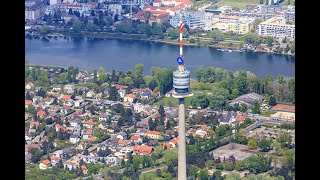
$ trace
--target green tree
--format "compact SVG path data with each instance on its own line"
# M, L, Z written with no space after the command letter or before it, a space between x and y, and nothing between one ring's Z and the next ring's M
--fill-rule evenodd
M266 36L266 42L268 45L268 47L272 47L273 39L273 38L268 36L267 38Z
M289 52L290 49L289 44L287 44L285 50L285 52Z
M227 174L224 180L241 180L241 178L239 174L231 173L229 174Z
M245 112L249 109L248 108L247 104L243 103L240 105L240 110L241 112Z
M280 143L282 148L285 147L289 147L287 146L291 145L292 141L292 138L290 133L285 131L281 131L276 140L279 144Z
M158 113L161 115L162 119L165 115L165 111L163 106L161 105L160 104L158 111Z
M260 106L258 101L255 101L251 109L253 114L260 114Z
M247 169L251 172L255 174L262 173L260 172L265 172L269 170L271 163L271 158L267 156L257 155L252 155L245 159Z
M221 30L217 29L213 29L209 34L212 39L213 43L217 43L224 40L224 36Z
M270 95L269 102L270 107L271 106L275 106L277 104L276 99L273 94L271 97Z
M78 19L74 19L73 22L72 26L73 30L73 31L77 33L78 31L79 33L83 25L83 22Z
M46 34L50 33L50 30L48 26L43 26L40 28L40 32L42 35L46 35Z
M178 149L176 148L171 148L167 150L164 153L163 158L163 162L167 164L173 164L176 160L177 162L178 156Z
M246 169L245 161L243 160L238 160L237 162L236 160L235 169L235 170L240 171L242 171Z
M249 149L256 149L257 148L257 144L254 139L250 139L248 142L248 146L247 144L248 148Z
M98 30L98 26L96 25L91 21L89 21L87 25L87 27L88 31L92 32L96 32Z
M245 39L246 43L258 45L256 44L260 44L261 40L260 36L256 33L252 32L248 32L250 33L245 34Z
M202 169L198 172L197 177L198 179L201 180L209 180L208 170L206 169Z
M172 28L169 28L167 31L168 34L171 39L177 39L179 37L179 33L176 29Z
M109 100L116 101L118 100L118 96L119 96L117 89L113 86L111 88L110 86L109 96Z
M149 24L149 20L151 16L151 12L149 11L145 12L145 15L144 15L146 19L146 24Z
M97 83L97 78L98 80L97 75L97 70L94 70L93 81L93 83Z
M271 141L264 138L258 142L258 146L260 149L260 151L264 152L268 152L269 151L271 147L271 143L273 143Z

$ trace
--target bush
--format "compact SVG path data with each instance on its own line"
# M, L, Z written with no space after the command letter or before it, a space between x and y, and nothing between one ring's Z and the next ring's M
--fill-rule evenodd
M195 39L191 39L190 38L189 43L195 43L197 41Z

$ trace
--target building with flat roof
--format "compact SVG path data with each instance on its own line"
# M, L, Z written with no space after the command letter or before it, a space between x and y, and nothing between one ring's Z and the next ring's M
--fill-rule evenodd
M184 12L182 15L182 21L191 29L199 28L202 29L207 30L211 24L213 15L208 13L203 13L194 11L192 12ZM179 26L180 16L176 15L177 16L173 16L170 20L170 24L174 27L178 27Z
M272 110L277 111L292 112L295 112L295 106L290 105L278 104L274 106L270 109Z
M255 101L257 101L261 104L264 99L264 96L260 95L256 93L249 93L247 94L242 95L235 99L231 101L230 106L234 106L234 104L239 103L237 104L241 104L243 103L247 105L249 109L252 106Z
M219 29L223 32L233 32L239 34L245 34L249 32L254 26L254 18L244 17L233 16L223 15L217 15L213 17L219 21L217 23L213 24L213 28L215 28Z
M280 16L275 16L277 17L273 17L263 22L258 25L258 31L259 35L263 36L280 37L284 37L295 38L295 25L286 24L286 22L285 18Z

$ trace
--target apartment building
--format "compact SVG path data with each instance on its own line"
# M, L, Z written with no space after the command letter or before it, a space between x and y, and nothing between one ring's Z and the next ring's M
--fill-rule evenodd
M263 22L258 25L259 31L259 35L263 36L280 37L284 37L295 38L295 25L286 24L286 20L284 17L278 16L269 19Z
M25 4L25 20L35 20L43 16L44 16L47 4L43 1L36 1L38 2L30 1L26 1Z
M182 20L185 25L189 25L187 26L192 29L198 28L203 29L206 27L206 23L205 14L200 12L184 12L182 15ZM179 27L180 16L178 15L174 16L170 19L170 24L174 27Z
M254 18L242 17L234 16L230 16L219 14L221 15L218 15L214 16L214 19L217 19L217 24L216 22L213 26L213 28L221 29L220 30L225 33L227 32L231 32L239 34L245 34L247 33L253 28L254 24Z

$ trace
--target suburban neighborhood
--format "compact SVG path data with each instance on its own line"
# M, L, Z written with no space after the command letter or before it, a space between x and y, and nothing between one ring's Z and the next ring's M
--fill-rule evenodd
M170 87L164 90L159 87L162 69L154 70L156 76L146 82L147 78L142 76L143 64L137 65L135 71L121 74L114 71L109 74L102 69L91 71L83 71L75 67L63 68L26 65L25 100L25 151L26 179L38 179L37 175L66 179L90 178L95 179L152 179L156 178L175 179L177 174L177 149L179 145L178 136L178 107L163 100L171 98ZM295 132L294 128L295 116L295 106L291 103L282 104L276 101L275 96L246 90L245 94L234 96L222 109L215 105L216 100L209 103L200 99L208 96L202 90L202 95L197 95L186 109L186 131L188 176L198 179L225 178L229 176L246 177L264 176L270 178L281 177L286 180L294 177L294 160ZM281 85L285 85L287 81L279 77ZM199 89L199 85L192 85L193 89ZM279 80L270 83L279 84ZM264 163L255 167L255 163ZM136 85L142 79L143 83ZM283 171L284 166L288 171Z

